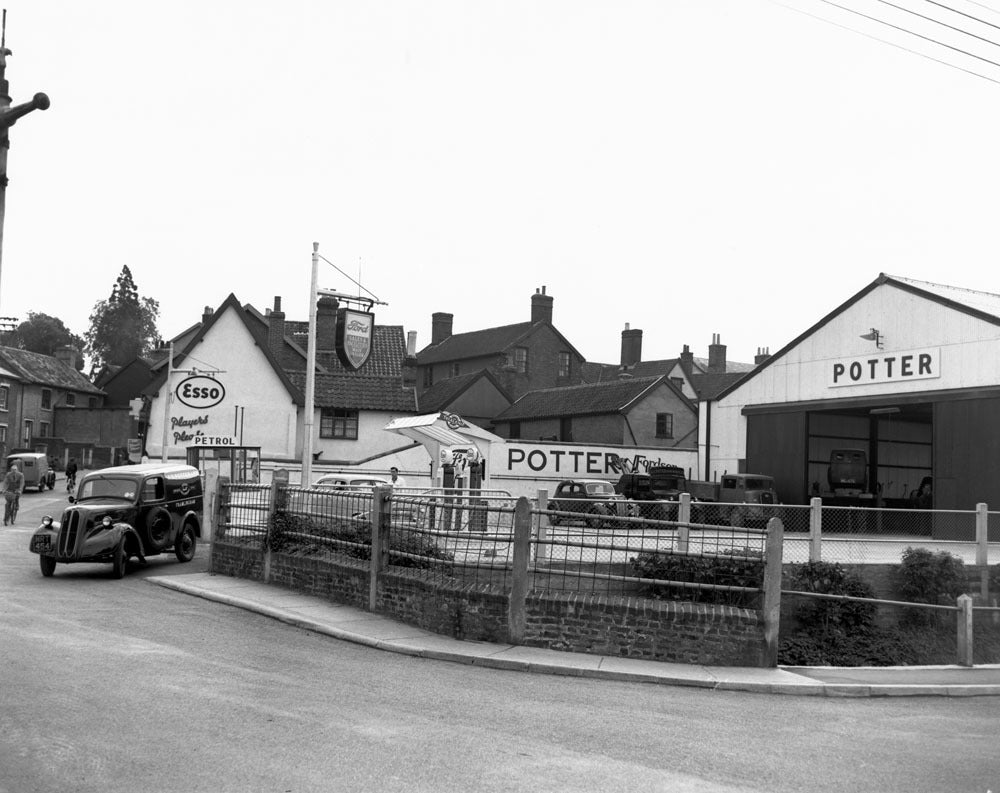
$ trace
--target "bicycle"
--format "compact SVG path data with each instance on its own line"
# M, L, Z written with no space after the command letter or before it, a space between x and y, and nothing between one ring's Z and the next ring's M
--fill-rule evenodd
M19 507L19 493L16 491L4 491L5 502L4 521L4 526L9 525L13 525L16 519Z
M68 474L66 478L66 486L67 492L71 494L75 490L76 484L76 472Z

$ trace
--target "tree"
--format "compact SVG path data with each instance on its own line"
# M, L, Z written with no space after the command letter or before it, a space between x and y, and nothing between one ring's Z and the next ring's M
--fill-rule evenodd
M96 303L90 318L91 327L86 334L87 350L92 359L95 371L106 365L122 365L153 350L159 337L156 322L159 312L159 302L149 297L140 297L129 267L124 265L108 299Z
M84 340L69 330L60 319L38 312L29 311L27 320L23 321L13 330L2 334L2 342L4 346L13 347L52 356L59 347L70 346L82 354L85 347Z

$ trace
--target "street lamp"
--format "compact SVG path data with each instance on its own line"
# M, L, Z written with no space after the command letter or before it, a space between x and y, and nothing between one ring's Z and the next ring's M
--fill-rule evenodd
M31 101L11 107L11 98L9 94L9 86L5 76L6 64L6 56L13 54L5 45L6 10L4 10L2 34L0 34L0 275L2 271L3 226L4 222L7 179L7 156L9 145L8 129L21 117L34 110L47 110L51 102L45 93L36 93Z

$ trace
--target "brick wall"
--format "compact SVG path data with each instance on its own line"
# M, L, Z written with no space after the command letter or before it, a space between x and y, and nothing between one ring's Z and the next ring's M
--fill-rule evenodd
M270 583L281 585L315 596L367 610L369 598L369 579L368 562L364 560L345 559L338 563L316 558L308 558L280 553L272 553L270 568Z
M668 662L728 666L761 666L764 653L763 631L757 612L736 607L569 593L558 595L533 593L528 596L525 644L552 649Z
M211 550L210 572L252 580L263 580L264 576L263 554L261 549L241 544L228 542L216 539Z

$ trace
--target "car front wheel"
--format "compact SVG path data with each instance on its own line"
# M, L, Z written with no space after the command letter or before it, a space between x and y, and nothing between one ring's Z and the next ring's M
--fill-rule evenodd
M50 577L54 574L56 566L56 560L52 557L43 555L39 555L39 560L41 572L44 577Z
M126 546L126 542L125 537L122 537L117 546L114 553L112 574L114 578L119 579L124 577L129 556Z
M190 562L194 557L196 548L197 540L193 527L189 524L185 524L174 548L177 559L181 562Z

